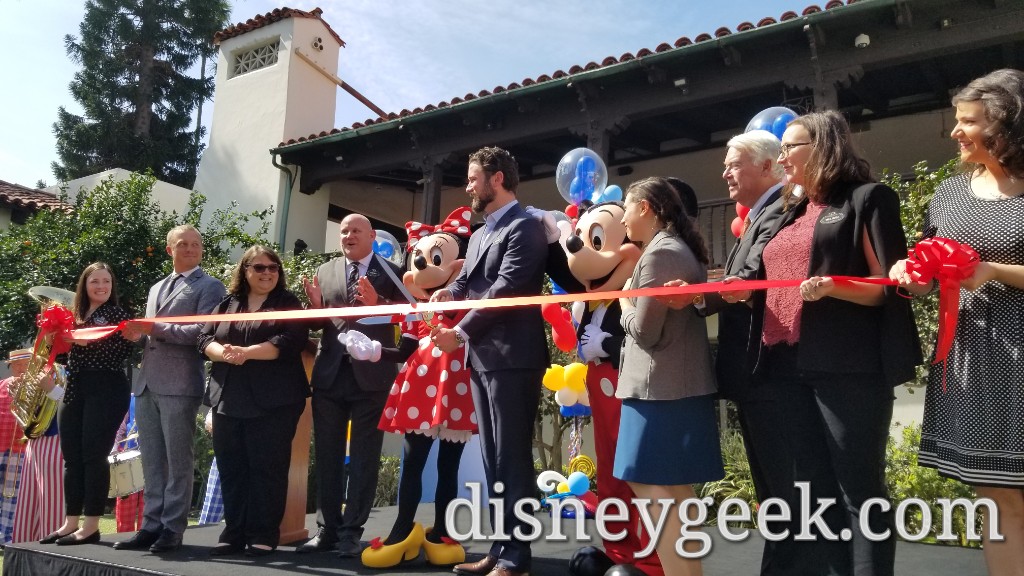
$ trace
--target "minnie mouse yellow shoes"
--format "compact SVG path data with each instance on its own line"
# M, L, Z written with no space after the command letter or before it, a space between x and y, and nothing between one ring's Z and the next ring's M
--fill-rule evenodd
M393 545L384 545L380 538L375 538L371 541L369 546L362 551L361 560L363 565L370 568L390 568L396 566L404 561L410 561L417 558L425 541L425 536L423 528L419 523L415 523L412 530L405 540Z
M447 537L442 537L442 543L435 543L425 539L423 543L423 548L429 563L433 565L442 566L449 566L465 562L465 550L459 543L452 539Z

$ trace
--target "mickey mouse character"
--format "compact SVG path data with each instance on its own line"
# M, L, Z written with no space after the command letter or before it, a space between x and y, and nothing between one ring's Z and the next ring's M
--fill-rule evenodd
M621 348L625 334L620 324L621 310L617 299L575 303L572 312L577 323L578 355L588 366L586 381L594 425L594 439L597 462L598 499L615 498L628 503L634 495L627 483L612 476L619 425L621 401L615 397ZM639 248L628 241L622 219L625 209L621 202L613 201L593 205L580 215L573 229L565 237L563 242L569 270L589 293L621 290L632 275L641 253ZM657 553L638 559L633 555L647 546L649 535L643 530L636 509L630 505L628 520L619 522L606 522L608 531L625 533L625 538L618 541L605 541L603 550L590 546L577 550L570 563L570 572L575 576L602 576L606 574L662 576L663 570Z
M392 388L378 426L385 431L405 434L404 458L399 487L399 511L390 534L384 541L376 537L362 553L362 564L372 568L387 568L417 557L421 548L425 551L428 562L435 565L451 565L465 561L465 549L450 538L444 522L445 510L458 491L458 469L465 444L478 429L470 387L470 375L464 346L449 354L436 347L429 337L433 326L454 327L461 319L465 311L449 315L438 313L426 319L403 323L401 344L396 348L380 348L379 343L373 342L374 358L404 363ZM409 271L404 274L403 282L417 300L426 301L434 291L449 284L461 270L470 233L470 208L460 206L436 227L416 222L407 222L409 261ZM422 494L422 473L435 438L440 441L437 459L437 479L434 526L426 531L413 519Z

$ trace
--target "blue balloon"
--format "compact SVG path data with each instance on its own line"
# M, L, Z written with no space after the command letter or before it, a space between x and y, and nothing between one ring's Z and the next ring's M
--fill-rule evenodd
M580 496L590 489L590 479L586 474L580 471L576 471L571 473L567 479L567 483L570 493L576 496Z
M754 116L747 125L744 132L749 132L753 130L763 130L773 134L780 139L785 130L787 124L798 116L793 110L788 108L779 106L775 106L763 110Z
M560 406L559 411L560 415L564 417L568 418L573 416L572 411L572 407L568 406Z
M394 253L394 249L392 245L388 242L380 243L374 240L374 244L373 248L374 252L378 254L386 259L390 259Z
M583 179L577 176L572 179L569 191L570 201L572 204L577 205L585 198L585 184Z
M594 192L603 191L607 183L607 170L603 160L592 150L585 148L577 148L564 155L557 165L555 178L556 186L561 197L571 204L578 205L584 200L589 200ZM571 189L573 181L578 179L577 194L573 195Z
M789 113L782 113L773 121L771 129L769 131L781 140L787 126L796 116Z
M568 293L555 282L552 279L551 283L552 287L552 294L559 295L563 295Z

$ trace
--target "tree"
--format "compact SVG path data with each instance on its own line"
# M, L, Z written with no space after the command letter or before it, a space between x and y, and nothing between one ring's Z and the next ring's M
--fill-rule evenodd
M266 243L269 210L240 213L233 208L214 211L206 225L200 227L206 198L193 192L188 211L182 215L162 211L151 197L154 177L135 174L128 179L116 182L111 178L80 194L68 210L42 210L30 217L25 224L0 231L0 346L9 349L17 347L36 334L34 320L39 311L38 305L26 295L28 288L39 284L74 290L79 274L91 262L104 260L114 268L121 302L136 316L143 317L149 287L171 271L171 262L165 251L167 233L173 226L187 222L199 227L204 239L203 268L213 275L226 279L230 276L238 251L256 243ZM316 265L316 261L296 261L291 267L304 270ZM299 280L289 277L290 284ZM244 232L255 228L255 233Z
M63 182L117 167L139 172L151 171L156 178L189 188L194 183L201 147L190 128L192 112L213 92L213 78L193 78L186 73L201 59L216 53L211 41L215 32L226 27L230 7L225 0L88 0L79 38L69 35L65 37L67 53L72 60L82 65L68 88L84 110L84 115L77 116L60 107L54 129L60 161L52 164L54 175Z

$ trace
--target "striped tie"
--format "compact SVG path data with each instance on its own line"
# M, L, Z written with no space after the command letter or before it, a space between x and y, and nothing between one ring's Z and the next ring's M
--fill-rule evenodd
M347 301L349 306L356 305L357 282L359 277L358 261L350 264L351 268L348 276L346 285Z

